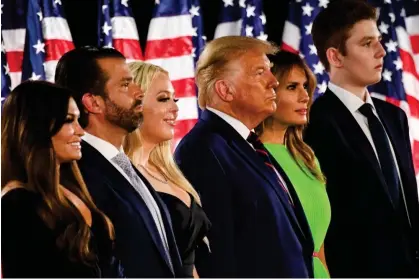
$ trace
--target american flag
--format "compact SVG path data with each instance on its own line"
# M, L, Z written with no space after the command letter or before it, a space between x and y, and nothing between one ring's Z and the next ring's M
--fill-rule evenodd
M378 84L369 87L369 91L374 96L387 101L400 107L405 110L409 120L410 133L412 141L412 147L417 180L419 186L419 77L418 73L419 65L419 2L415 0L370 0L371 4L378 8L379 14L378 27L383 37L382 43L387 53L384 60L382 79ZM289 17L284 26L282 49L300 54L315 73L319 84L316 89L315 98L326 91L328 79L325 69L317 57L317 52L312 39L311 32L313 20L319 12L329 4L329 0L291 0L289 7Z
M3 104L3 102L7 95L10 93L11 89L11 85L10 74L9 76L10 69L7 63L6 59L6 55L5 53L3 39L1 41L1 104Z
M219 22L215 31L214 38L233 35L255 37L262 40L267 40L267 36L264 29L266 22L266 18L263 12L263 5L262 0L223 0Z
M195 62L201 51L205 41L202 33L201 12L198 0L156 0L152 19L149 26L145 55L145 60L150 63L160 66L167 70L175 90L178 101L179 110L178 119L176 125L174 142L175 146L181 139L196 123L198 116L198 111L196 91L194 76L195 66Z
M129 4L129 0L101 0L98 2L99 6L98 16L99 15L98 35L99 40L98 45L104 47L113 47L122 53L126 57L128 61L143 60L143 56L139 40L138 30Z
M21 82L28 79L36 80L45 79L50 81L54 80L55 69L58 61L61 56L68 51L74 48L69 28L63 12L61 0L31 0L27 1L19 0L7 0L1 5L5 12L2 21L2 37L6 54L6 59L9 66L9 73L11 80L11 87L13 88Z

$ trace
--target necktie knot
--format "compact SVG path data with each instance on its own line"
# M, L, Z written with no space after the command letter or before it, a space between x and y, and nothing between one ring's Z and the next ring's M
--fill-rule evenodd
M367 103L364 104L358 109L360 113L364 115L364 116L368 118L372 117L376 117L375 116L373 112L373 108L371 104Z
M261 143L261 142L257 134L251 131L248 137L247 136L247 141L253 145L253 146L258 145L262 144Z

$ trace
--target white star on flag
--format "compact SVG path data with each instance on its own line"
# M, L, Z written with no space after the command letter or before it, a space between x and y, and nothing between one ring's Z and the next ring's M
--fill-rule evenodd
M266 35L262 30L259 36L257 36L257 39L266 41L268 37L267 33Z
M392 80L392 72L386 69L385 69L383 73L382 74L383 79L386 81L387 81L391 82Z
M246 8L245 4L245 0L239 0L239 6L243 8Z
M39 80L41 77L41 75L36 75L35 71L34 73L33 71L31 78L30 76L30 80Z
M121 4L125 6L127 9L129 5L128 4L128 0L121 0Z
M397 59L398 60L393 61L394 66L395 64L396 70L401 70L403 66L403 64L399 56Z
M385 43L388 52L396 52L397 49L396 49L398 45L398 43L392 40L388 40L390 41L387 43Z
M309 45L310 53L310 54L317 55L317 50L315 46L316 45L311 44Z
M195 37L197 36L197 30L198 28L197 27L193 27L192 30L192 36Z
M58 5L56 4L61 5L62 5L61 0L55 0L54 3L54 5Z
M248 5L246 9L246 16L248 17L255 16L255 11L256 7L254 6Z
M7 63L6 65L4 65L5 72L6 76L8 73L9 75L10 69L8 65Z
M38 39L37 44L33 45L33 46L36 50L36 54L40 54L38 53L43 52L45 53L45 44L43 43Z
M196 58L194 57L196 57L195 51L196 53L196 49L194 46L192 49L192 57Z
M329 0L319 0L319 5L318 6L323 8L327 8L328 3L329 5Z
M322 83L317 85L318 90L319 88L319 93L325 93L327 89L327 85L326 81L322 81Z
M389 13L389 16L392 23L396 22L395 21L395 14L393 13Z
M234 0L223 0L224 4L224 7L232 6L233 7L234 6L233 1Z
M160 4L160 0L155 0L155 4Z
M37 14L39 18L40 23L43 19L43 16L41 11L35 14Z
M245 30L246 36L252 37L253 35L253 27L248 25L247 24Z
M108 36L109 36L109 31L112 30L112 26L109 26L107 22L105 20L105 22L102 28L103 32Z
M264 13L263 13L258 17L261 19L262 25L265 25L266 23L266 17Z
M311 16L312 12L315 9L307 2L305 6L302 6L303 11L303 15Z
M381 23L378 28L379 28L380 32L386 34L388 34L388 28L390 27L389 25L384 23L385 22L381 22Z
M200 7L199 6L195 6L193 4L189 11L193 19L194 16L200 16L199 11Z
M322 63L319 61L318 63L313 65L314 69L314 73L317 74L323 74L323 73L325 69Z
M104 14L106 9L108 9L108 5L102 5L102 13Z
M391 0L384 0L384 3L389 4L391 4Z
M311 22L310 24L305 26L306 31L305 34L307 35L311 34L311 30L312 30L313 23Z

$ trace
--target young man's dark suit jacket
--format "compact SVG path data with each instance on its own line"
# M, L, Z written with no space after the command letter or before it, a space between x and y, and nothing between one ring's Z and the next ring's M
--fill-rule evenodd
M164 223L174 271L171 269L164 251L164 247L152 217L148 209L140 195L120 172L98 151L84 140L82 146L82 157L78 164L89 191L95 203L112 221L115 229L116 237L116 246L117 257L121 260L126 277L175 277L182 274L181 264L172 229L170 217L166 207L153 188L143 176L137 170L137 173L148 188L159 207Z
M185 176L200 194L204 209L212 223L212 227L208 235L211 252L205 259L197 255L196 264L199 275L203 277L302 277L313 276L312 265L313 242L309 228L300 204L293 191L291 183L277 164L276 166L293 194L296 205L296 214L288 202L286 195L277 183L276 178L271 178L266 166L246 140L229 124L212 112L205 109L196 125L180 142L175 152L175 158Z
M327 180L327 190L331 204L332 217L325 243L326 260L332 277L405 277L419 274L415 273L415 254L418 248L419 230L418 216L419 212L417 187L414 173L411 149L408 132L408 122L405 114L400 108L373 97L374 105L394 148L409 212L412 229L408 223L401 197L398 207L394 205L390 198L378 160L370 143L351 113L335 94L329 90L315 101L311 109L309 123L304 139L313 149Z

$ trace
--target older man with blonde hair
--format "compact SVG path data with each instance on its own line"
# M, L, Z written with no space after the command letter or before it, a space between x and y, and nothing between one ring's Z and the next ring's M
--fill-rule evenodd
M275 53L278 49L271 43L248 37L229 36L217 39L208 43L197 64L196 78L199 91L199 104L203 111L197 124L182 140L176 149L175 157L182 171L201 196L203 206L213 225L208 237L211 253L197 253L196 266L201 277L313 277L312 265L313 241L301 205L289 180L278 164L273 160L252 131L262 121L276 110L276 100L275 88L279 85L270 70L271 63L266 55Z

